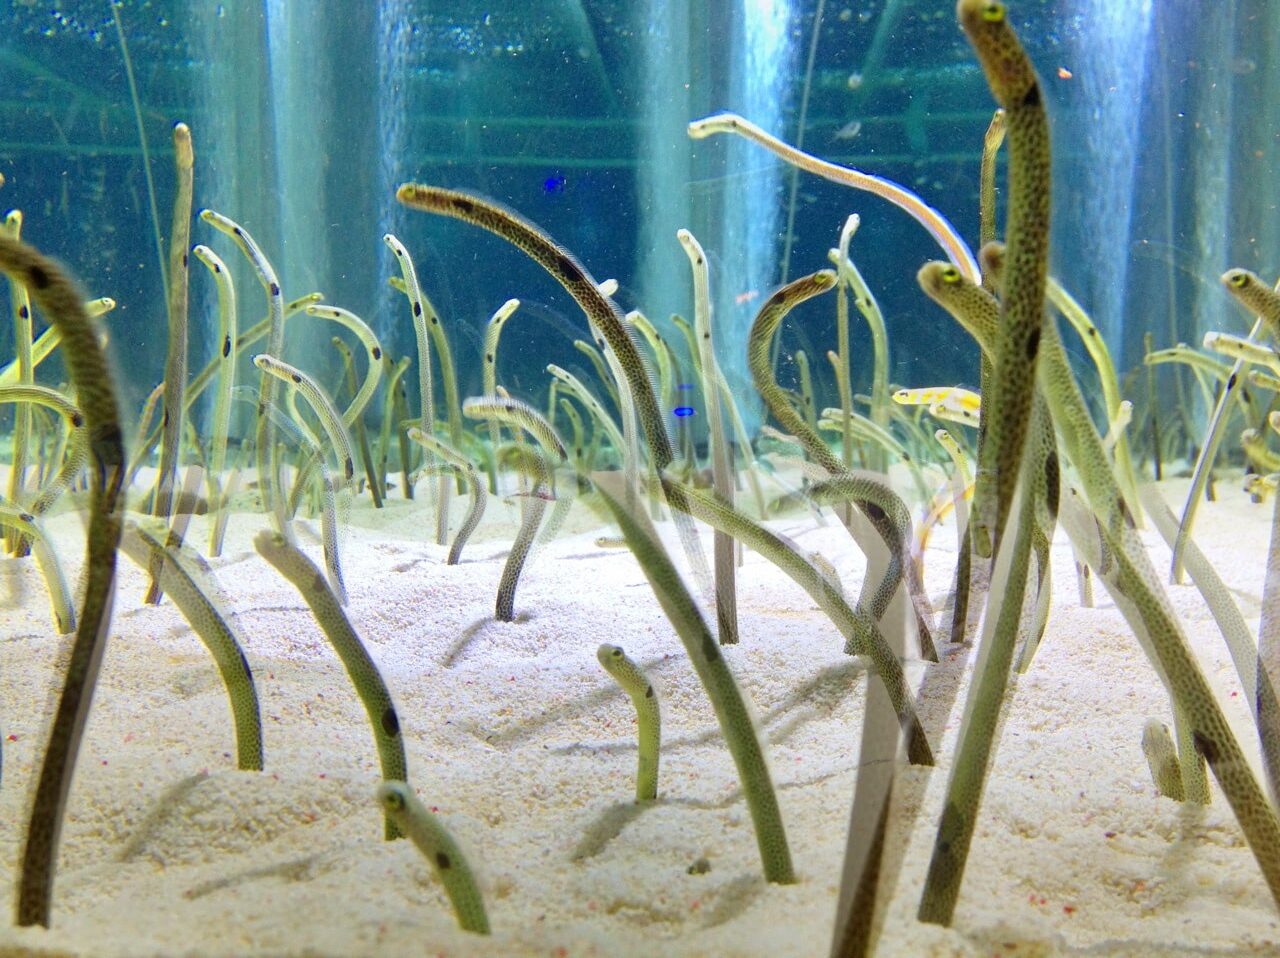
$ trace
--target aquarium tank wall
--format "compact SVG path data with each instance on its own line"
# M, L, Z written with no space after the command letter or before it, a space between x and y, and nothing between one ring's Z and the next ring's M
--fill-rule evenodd
M409 940L445 954L1244 954L1280 947L1280 741L1271 682L1280 670L1280 5L1267 0L15 0L0 9L0 264L14 333L0 335L3 888L16 902L11 953L162 954L181 938L158 920L109 913L168 867L180 870L193 954L401 953ZM165 765L179 747L149 712L167 689L200 688L221 735L230 702L236 742ZM1041 769L1035 735L1061 750L1083 781L1095 750L1115 757L1120 792L1068 788L1037 816L1027 782L1068 779ZM1140 834L1150 871L1106 859L1093 872L1068 821L1111 815L1106 848ZM1105 722L1089 683L1100 672L1150 683L1150 701ZM250 821L269 846L179 851L205 807L219 808L202 849ZM167 648L136 689L112 651L139 633ZM340 843L305 855L307 840L281 824L298 808L333 824ZM307 918L268 917L253 885L264 875ZM1121 745L1040 698L1064 687ZM224 894L251 915L236 939L205 909ZM536 803L519 816L502 767L537 778ZM384 915L368 888L352 892L350 921L328 915L354 887L399 882ZM515 819L564 823L559 837L518 844ZM121 883L93 897L93 870L122 862ZM330 767L306 750L341 738L348 757ZM521 857L538 847L554 876L540 885ZM1102 646L1128 649L1122 667L1092 658ZM243 793L233 775L284 776Z

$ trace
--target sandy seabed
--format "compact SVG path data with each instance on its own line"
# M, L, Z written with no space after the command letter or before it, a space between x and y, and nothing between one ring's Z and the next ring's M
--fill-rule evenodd
M494 933L489 939L460 932L429 866L409 841L382 842L378 763L367 719L340 664L299 596L251 547L264 516L236 514L223 556L211 562L244 639L262 703L266 771L237 772L228 702L210 656L171 602L144 607L145 574L123 557L112 630L64 828L50 929L0 930L0 955L144 955L825 956L829 947L856 768L866 671L805 593L750 551L739 574L741 642L724 653L759 716L800 881L788 887L763 882L750 819L713 714L677 639L630 552L597 547L602 522L578 504L564 532L533 557L519 586L515 623L493 621L494 593L518 510L496 500L459 566L446 566L421 501L392 500L384 510L356 509L344 548L349 616L382 670L399 710L413 786L453 831L478 871ZM881 882L887 905L877 955L1280 955L1280 917L1229 807L1216 787L1210 807L1187 807L1157 796L1139 744L1145 718L1169 719L1168 701L1139 647L1099 585L1095 608L1081 608L1069 549L1060 533L1054 548L1055 601L1045 641L1012 695L952 929L915 921L973 657L970 647L945 647L941 668L965 671L952 709L921 707L940 765L900 771L895 834L906 838L899 869ZM0 900L12 901L31 788L67 642L54 635L44 586L31 560L0 559L0 730L4 736L0 813ZM1224 480L1198 520L1197 538L1256 627L1271 514ZM662 698L664 730L659 801L641 809L632 803L636 729L631 704L595 661L600 642L618 643L649 669ZM1219 634L1193 587L1170 589L1202 662L1250 755L1258 751L1243 692ZM834 563L848 591L857 592L863 560L842 526L800 514L769 525ZM935 532L925 566L927 590L941 609L956 559L953 527ZM81 517L67 513L48 521L72 582L80 569ZM300 542L318 557L317 524L303 521ZM1167 567L1167 551L1146 533L1158 569ZM197 517L188 541L204 544L207 526ZM908 674L918 683L926 669L912 660ZM1180 504L1185 482L1165 489Z

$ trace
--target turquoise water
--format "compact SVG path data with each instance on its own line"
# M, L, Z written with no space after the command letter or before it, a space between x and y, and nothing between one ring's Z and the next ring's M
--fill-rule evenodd
M191 124L196 143L195 204L231 215L255 235L280 272L287 298L314 290L370 320L393 356L413 352L413 339L403 299L386 285L394 269L380 236L393 231L407 244L454 343L465 390L478 388L479 333L492 310L513 295L525 303L510 331L500 379L522 396L546 394L545 362L582 369L569 340L586 332L579 310L533 265L474 228L412 214L393 203L394 186L411 179L476 191L525 213L578 255L598 279L617 278L620 306L644 310L663 327L669 312L692 313L688 269L673 232L690 227L708 251L722 360L731 380L742 380L742 339L758 305L780 281L822 267L848 213L864 218L852 251L888 321L893 382L975 385L976 353L914 287L914 269L940 253L919 227L883 201L790 170L753 145L723 137L693 143L682 132L691 119L729 108L822 157L896 180L935 205L976 247L978 156L992 102L946 0L828 3L561 2L240 2L227 3L134 2L110 3L15 2L0 13L0 166L5 206L24 210L24 235L69 263L92 295L113 295L112 342L132 410L161 376L163 307L155 234L168 235L173 178L169 128L178 119ZM1231 324L1215 277L1228 265L1274 270L1279 245L1274 193L1277 66L1267 50L1278 14L1262 0L1234 0L1196 18L1184 4L1044 0L1014 4L1015 21L1045 80L1056 142L1054 268L1107 335L1122 371L1140 361L1143 332L1152 331L1157 348ZM823 302L801 311L784 336L779 376L794 382L793 350L805 347L821 384L831 380L822 356L833 339L833 307ZM214 302L207 276L192 281L193 364L212 354ZM855 392L870 376L869 340L855 321L851 354ZM246 314L260 309L253 277L235 261ZM332 351L317 345L307 359L323 377L338 370ZM156 205L151 212L142 142L146 140ZM126 45L137 83L133 101L125 68ZM212 239L198 223L192 241Z

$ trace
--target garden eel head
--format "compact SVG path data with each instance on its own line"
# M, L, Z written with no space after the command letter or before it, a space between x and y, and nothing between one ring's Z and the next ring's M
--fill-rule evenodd
M1221 279L1222 283L1232 290L1241 291L1245 290L1253 283L1257 281L1257 277L1246 269L1233 268L1222 274Z
M962 285L963 276L958 268L950 263L939 261L932 261L925 264L917 273L917 281L921 288L928 295L936 300L941 296L945 295L947 290L957 288Z
M957 18L974 48L986 76L993 95L1001 107L1012 110L1030 99L1033 103L1038 100L1039 90L1036 76L1010 23L1005 5L994 0L960 0L957 4Z
M404 812L406 805L404 794L394 786L384 783L378 790L378 799L387 812Z

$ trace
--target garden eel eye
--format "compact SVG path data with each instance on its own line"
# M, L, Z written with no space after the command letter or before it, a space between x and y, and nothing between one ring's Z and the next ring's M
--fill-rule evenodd
M953 266L945 266L941 272L941 277L942 281L949 284L953 284L958 282L960 278L960 272Z
M383 796L384 805L390 810L395 811L400 811L404 809L405 805L404 797L392 791L387 791Z
M1000 23L1005 17L1005 6L1001 3L997 2L993 2L986 5L983 10L982 15L984 20L990 23Z
M1248 283L1248 274L1243 272L1237 272L1229 277L1229 283L1236 288L1244 288Z

